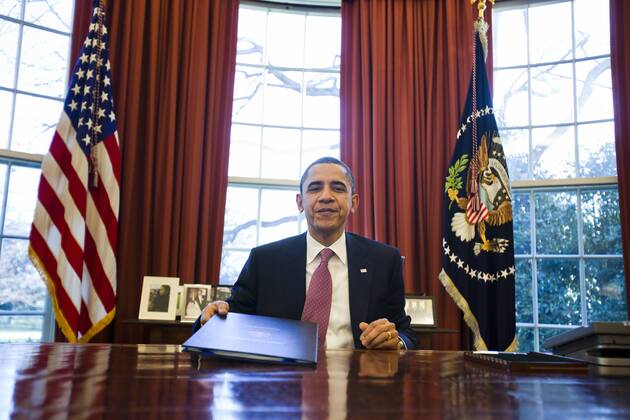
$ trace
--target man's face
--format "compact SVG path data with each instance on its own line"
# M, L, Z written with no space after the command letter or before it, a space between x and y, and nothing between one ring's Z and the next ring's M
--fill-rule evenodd
M299 210L305 212L310 234L324 245L330 245L343 233L348 215L358 207L359 199L357 194L352 194L351 185L348 179L344 168L335 164L324 163L312 166L309 171L302 187L303 193L296 196L296 200Z

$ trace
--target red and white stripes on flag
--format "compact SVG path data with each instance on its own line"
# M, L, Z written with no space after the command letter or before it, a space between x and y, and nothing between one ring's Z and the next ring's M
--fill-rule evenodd
M43 160L36 208L30 236L29 255L47 285L53 304L58 325L69 342L87 342L110 322L115 314L116 292L116 262L120 175L120 151L113 107L107 30L104 24L104 14L98 4L94 9L89 32L75 66L72 81L57 128L48 153Z
M489 216L489 211L485 205L480 199L478 194L473 194L468 197L468 201L466 211L466 218L471 225L476 224L487 219Z

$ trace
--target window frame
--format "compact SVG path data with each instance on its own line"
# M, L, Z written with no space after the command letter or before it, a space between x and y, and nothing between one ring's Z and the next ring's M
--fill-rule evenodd
M544 347L541 342L541 329L555 329L568 330L588 325L588 317L586 289L585 260L610 258L623 260L623 253L610 255L584 254L583 217L581 198L582 191L597 189L606 190L613 186L618 186L618 176L580 177L580 166L578 130L580 126L599 123L614 123L614 118L580 121L578 117L578 92L576 68L577 63L609 58L612 53L576 58L575 15L575 0L503 0L494 5L493 11L506 11L567 2L571 4L571 55L569 59L531 63L529 29L530 31L529 12L526 19L527 41L527 64L493 67L493 71L527 69L528 124L504 127L500 127L500 131L520 130L528 130L528 180L511 180L512 193L527 193L529 197L530 248L528 254L516 254L515 259L531 263L531 286L532 322L517 322L515 327L531 329L533 333L533 350L538 351ZM578 259L580 298L580 311L581 321L579 325L556 324L539 323L539 312L537 260L552 259ZM576 197L577 236L578 254L538 254L536 247L536 223L535 194L542 191L575 192ZM572 95L573 107L572 122L566 123L533 125L532 120L532 69L559 64L571 64L572 78ZM561 126L573 127L575 154L575 178L553 179L534 179L533 162L529 157L532 153L533 141L533 129L563 127Z
M263 107L260 123L243 122L232 119L231 123L232 127L239 126L255 127L261 130L261 140L258 145L258 169L260 177L228 176L228 187L239 187L256 189L258 194L257 203L256 238L256 246L261 245L260 239L261 223L261 200L263 190L285 190L299 193L299 179L290 179L268 178L262 177L263 163L262 165L263 151L262 131L266 128L295 129L300 131L300 157L302 156L303 134L305 130L312 131L331 132L340 133L340 128L332 128L312 127L304 125L304 113L302 113L300 125L288 125L268 124L264 122L264 109ZM311 15L320 16L341 16L341 11L340 7L309 5L261 3L254 1L241 1L240 7L249 9L266 10L267 15L271 12L287 11L298 13L302 13L307 17ZM340 70L305 67L291 67L270 65L266 56L262 64L241 63L237 62L237 66L246 68L259 69L263 72L262 86L266 86L267 74L269 68L285 71L301 72L303 82L305 73L328 73L340 75ZM304 215L299 213L296 207L297 224L296 235L305 230L305 222ZM244 247L233 247L222 244L222 261L226 251L247 252L252 248ZM303 110L304 105L305 89L301 91L301 105ZM299 170L301 174L305 169L300 158ZM223 269L219 275L223 276ZM264 89L263 91L263 104L264 102ZM306 25L304 29L306 35Z
M517 321L516 326L532 329L534 333L534 351L538 351L543 348L540 336L540 329L561 329L568 330L588 325L587 293L585 265L588 260L620 260L623 264L623 254L586 254L584 248L584 238L582 200L581 193L595 190L602 191L616 189L617 184L612 182L607 184L597 183L584 183L577 185L551 185L513 188L514 191L520 194L527 194L529 199L529 229L531 234L529 242L529 252L525 254L515 254L515 260L529 262L531 269L531 282L532 302L532 322ZM543 323L539 321L539 305L538 292L539 286L537 265L539 260L577 260L578 264L580 299L580 323L576 325ZM536 245L537 234L536 225L536 209L535 194L541 192L562 192L575 193L576 199L577 240L578 252L574 254L553 254L538 252Z

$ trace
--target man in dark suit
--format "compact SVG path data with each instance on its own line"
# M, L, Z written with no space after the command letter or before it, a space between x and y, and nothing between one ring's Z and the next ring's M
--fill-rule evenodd
M228 311L318 322L320 329L320 344L325 343L326 348L415 349L415 335L410 326L410 318L405 314L401 256L397 249L345 231L347 217L358 208L359 198L355 191L354 178L350 169L345 163L333 158L322 158L312 163L306 170L300 182L300 193L295 197L299 210L305 212L308 229L307 233L253 248L227 302L217 301L206 306L196 324L195 330L215 314L226 315ZM322 304L326 309L322 318Z

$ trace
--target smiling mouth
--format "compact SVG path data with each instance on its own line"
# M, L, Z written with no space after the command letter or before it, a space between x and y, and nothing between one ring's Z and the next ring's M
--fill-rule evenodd
M319 209L321 210L317 210L316 213L319 214L327 215L337 213L337 211L333 209Z

